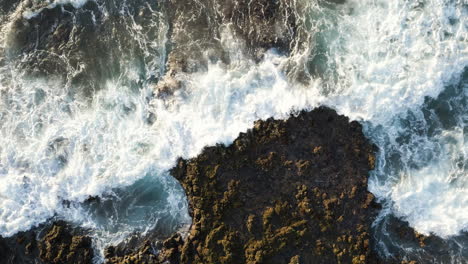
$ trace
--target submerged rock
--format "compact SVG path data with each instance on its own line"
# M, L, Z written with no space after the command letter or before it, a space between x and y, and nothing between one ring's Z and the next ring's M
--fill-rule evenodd
M292 45L297 36L297 20L296 16L298 12L296 5L284 0L273 1L265 0L254 1L242 0L215 1L205 0L201 1L195 0L173 0L167 2L167 11L171 28L171 40L174 45L173 53L183 53L190 59L198 61L202 59L205 52L212 48L211 52L218 52L225 48L221 42L222 34L228 31L236 36L240 41L244 42L247 53L257 59L261 58L263 52L271 48L275 48L284 53L289 53ZM222 58L221 54L216 55Z
M8 24L4 26L5 40L4 47L5 58L11 66L24 70L30 78L37 78L56 79L74 87L69 93L77 93L88 98L107 85L110 80L117 79L123 73L127 74L129 69L135 70L138 74L134 79L121 84L133 87L140 87L142 81L154 81L162 75L163 67L157 67L160 59L163 64L165 59L163 38L165 38L166 26L162 15L158 13L160 2L141 0L125 1L85 1L82 6L75 5L78 2L30 0L19 1L14 7L8 9ZM0 16L3 8L0 4ZM153 71L147 75L146 71Z
M91 1L78 10L72 4L52 4L45 2L22 1L11 18L11 22L8 28L6 43L8 59L23 59L22 66L31 76L49 76L53 75L66 76L71 69L87 68L91 65L98 65L99 49L97 40L99 35L97 24L103 19L96 3ZM88 78L95 78L99 76L88 73Z
M289 54L296 45L303 41L306 34L299 32L303 28L297 25L301 20L296 17L302 8L298 4L285 0L272 1L268 0L251 1L247 0L224 0L220 1L202 0L173 0L165 2L165 11L168 16L170 49L167 62L167 71L161 82L158 83L155 89L158 96L165 98L183 87L179 74L203 71L207 69L209 63L218 62L229 65L235 57L240 56L260 62L267 50L274 49L283 54Z
M468 243L468 233L464 233L444 239L432 234L426 235L419 233L411 227L408 222L393 215L387 217L382 221L375 223L377 229L385 229L385 236L381 236L381 232L373 232L377 240L382 240L387 242L377 246L383 247L377 251L386 253L385 263L400 263L405 264L428 263L464 263L456 260L455 256L462 256L466 258L466 250L460 246Z

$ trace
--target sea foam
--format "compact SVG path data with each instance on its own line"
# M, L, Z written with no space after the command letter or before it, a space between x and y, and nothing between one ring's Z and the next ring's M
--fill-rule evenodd
M466 134L464 130L468 113L466 109L467 89L466 84L451 94L452 114L458 120L450 128L435 124L435 119L453 118L448 116L427 117L428 112L438 111L425 105L429 98L435 99L450 86L464 82L462 75L468 65L468 39L467 22L468 10L462 1L430 1L426 2L384 1L360 1L348 3L353 9L350 15L343 18L349 22L339 24L344 40L344 53L336 52L334 58L343 82L338 86L339 94L332 103L340 112L358 120L365 121L365 125L378 129L369 129L368 135L380 148L378 166L369 184L369 189L380 198L389 201L396 214L406 220L418 231L425 234L433 233L445 237L459 234L468 227L467 172L466 168L467 156ZM459 183L452 182L455 174ZM385 133L375 133L380 128Z
M287 77L283 70L288 61L295 60L270 50L261 62L256 63L241 55L242 47L228 40L232 62L229 66L217 61L209 65L207 71L178 76L186 88L176 92L170 102L160 98L151 98L152 89L149 85L136 92L118 80L111 80L89 101L67 96L67 90L74 88L60 80L30 80L20 72L13 72L14 88L6 87L0 105L0 235L9 236L42 223L55 215L80 223L88 221L79 213L72 213L64 200L78 205L90 197L102 195L112 189L126 187L149 174L162 178L179 157L195 157L204 147L218 143L229 144L242 132L252 126L254 121L271 117L286 118L295 110L309 109L324 104L364 123L366 133L380 148L379 160L368 187L381 201L387 201L395 213L409 221L411 226L424 233L433 232L441 236L454 235L467 228L466 171L466 155L461 159L462 169L453 166L454 156L466 152L466 110L457 116L462 122L433 134L423 133L401 143L405 135L418 132L411 129L424 121L423 116L408 117L408 112L420 113L428 97L437 98L449 84L457 81L468 63L466 8L461 1L436 0L421 4L403 1L349 1L334 11L338 17L323 25L336 34L326 47L327 67L334 80L332 91L324 89L325 79L315 78L307 85L296 83ZM308 7L316 13L330 13L325 7L315 5ZM431 158L418 155L421 151L433 152L437 153ZM396 153L397 162L390 162L389 153ZM459 180L457 184L449 180L454 174ZM465 87L461 96L467 96Z
M48 9L52 9L59 5L64 5L69 4L73 6L75 8L79 8L81 7L89 1L94 1L92 0L54 0L50 1L44 1L34 8L28 8L23 11L22 14L25 19L30 19L35 17L40 14L42 10L46 8Z

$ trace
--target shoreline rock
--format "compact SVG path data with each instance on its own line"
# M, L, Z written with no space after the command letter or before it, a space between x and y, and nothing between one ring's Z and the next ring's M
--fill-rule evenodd
M374 201L373 195L367 191L368 172L373 168L375 147L363 136L361 125L337 114L331 109L321 107L309 112L302 112L284 121L271 119L256 122L254 128L240 135L231 146L207 147L198 157L188 160L180 160L171 173L182 185L187 194L193 221L188 237L184 240L177 234L167 240L158 247L158 255L152 253L147 240L139 249L128 255L107 254L107 263L216 263L373 263L370 228L379 207Z
M13 263L17 264L26 263L51 263L55 264L70 263L92 263L94 251L93 251L91 238L85 235L80 235L81 231L79 228L75 228L61 220L52 224L42 226L26 232L22 232L10 238L4 238L0 237L0 264L9 264Z
M376 238L371 235L371 225L380 208L367 188L368 173L374 166L376 148L363 136L361 125L325 107L321 107L309 112L302 111L286 120L273 120L257 121L252 129L239 135L232 145L208 147L198 156L189 160L180 160L170 173L182 184L187 195L193 222L187 235L183 236L176 232L164 241L153 231L144 236L136 234L120 244L107 248L104 254L106 264L138 263L291 263L418 263L414 259L425 260L424 250L445 253L446 242L436 237L425 237L418 234L403 221L396 218L388 226L400 245L410 245L423 253L413 256L400 254L388 259L379 258L375 242ZM93 249L90 237L86 236L87 231L60 221L43 225L30 231L20 233L10 238L0 238L0 263L92 263Z

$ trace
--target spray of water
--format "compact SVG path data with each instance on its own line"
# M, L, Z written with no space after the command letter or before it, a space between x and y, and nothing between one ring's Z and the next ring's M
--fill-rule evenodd
M467 76L462 74L468 63L467 22L468 10L463 1L434 0L430 1L349 1L341 6L295 1L301 7L300 24L307 36L302 44L294 47L288 56L269 50L260 62L253 61L243 52L244 46L226 29L219 40L230 58L229 64L214 60L202 71L186 74L181 73L174 78L184 84L170 99L153 97L153 72L164 72L165 51L158 51L159 56L151 57L156 47L166 47L165 34L157 34L159 41L150 40L136 20L127 24L144 52L143 68L132 62L119 70L119 74L103 83L90 99L75 95L75 83L59 78L32 78L14 66L14 61L1 68L2 79L0 109L0 235L8 236L42 223L55 216L90 226L99 226L99 219L87 213L82 204L90 197L109 195L117 189L127 187L147 177L158 178L166 193L165 205L158 208L184 223L189 222L186 204L173 201L183 200L182 190L167 179L167 173L178 157L188 158L197 155L205 146L219 143L230 144L240 132L247 130L255 120L271 117L286 118L293 110L308 109L324 104L363 123L367 134L380 148L377 165L368 187L386 206L385 212L391 212L405 219L420 232L446 237L458 234L468 228L467 172L466 168ZM159 23L156 31L165 32L164 23ZM28 12L24 19L35 17ZM72 5L79 7L80 0Z

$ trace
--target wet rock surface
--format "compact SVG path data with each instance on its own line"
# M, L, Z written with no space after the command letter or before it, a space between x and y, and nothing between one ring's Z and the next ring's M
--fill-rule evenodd
M376 238L384 240L391 238L393 240L385 243L386 247L385 251L390 253L385 260L386 263L400 263L405 264L428 263L460 263L453 260L453 256L456 255L464 256L467 254L462 250L454 253L453 248L457 248L454 244L462 245L468 242L468 233L463 233L448 239L443 239L435 235L426 235L419 233L410 227L409 223L394 216L389 216L382 222L378 223L379 225L383 225L385 229L388 234L386 237Z
M296 16L300 10L299 4L283 0L274 1L266 0L255 1L243 0L188 0L169 0L164 5L164 9L168 16L170 49L166 66L167 72L161 82L159 82L155 89L158 96L165 97L182 88L181 78L178 74L198 72L206 70L210 62L221 62L228 66L231 61L231 54L234 49L243 51L243 56L254 61L260 61L267 50L274 49L281 53L288 54L301 40L301 29L297 24L298 20Z
M63 263L92 263L93 255L92 242L90 237L83 235L79 235L81 231L64 222L57 222L47 226L43 226L27 232L22 232L11 238L7 239L0 237L0 263L5 264L38 263L52 263L56 264Z
M175 233L162 242L157 234L137 235L114 247L109 247L105 253L106 262L111 263L399 263L429 263L427 250L450 259L446 242L434 236L426 237L416 233L407 224L395 218L389 225L401 252L384 261L375 254L370 226L378 208L367 188L368 173L374 166L374 147L363 137L360 125L326 108L321 108L310 112L303 112L285 121L276 120L258 121L253 129L239 137L231 146L208 147L198 158L180 161L171 173L183 186L189 199L193 224L187 237ZM105 20L100 7L101 1L90 1L78 10L69 4L41 9L37 1L3 1L0 5L1 13L9 13L18 10L10 31L8 56L24 56L23 67L35 76L65 74L64 67L77 69L69 81L87 86L86 91L90 93L99 88L105 80L112 79L122 64L120 51L129 58L139 58L135 64L146 64L145 57L127 30L128 26L117 13L111 13ZM167 73L157 87L160 93L169 93L180 88L177 73L191 73L204 68L210 60L220 60L229 65L230 58L224 43L219 41L227 25L251 58L258 61L266 50L274 48L286 55L302 36L295 16L301 9L287 1L194 1L170 0L161 5L142 5L143 1L134 1L133 19L146 26L151 23L144 19L161 7L168 15L169 56L167 60ZM6 238L0 238L0 263L91 263L93 253L91 239L65 223L56 223ZM403 249L405 245L418 249L410 261ZM21 15L28 8L39 12L28 20ZM122 8L116 6L110 10L117 12ZM329 0L333 3L342 3L342 0ZM112 1L107 1L110 6L117 5ZM155 74L155 80L163 76Z
M23 0L8 8L4 8L9 15L9 24L5 33L5 52L7 60L12 62L21 61L17 67L26 71L29 77L59 79L79 90L84 96L88 97L105 86L108 81L117 78L124 72L128 71L128 66L132 65L136 69L144 69L146 64L156 64L160 57L166 57L161 51L163 45L152 45L163 38L165 23L161 17L159 3L155 1L149 2L145 0L131 1L88 1L78 8L68 2L50 1ZM148 75L148 81L154 81L162 75L163 67L159 67ZM143 79L124 84L136 87L144 80L144 76L138 76Z
M445 243L437 237L426 237L416 233L406 223L396 219L388 225L401 246L419 247L422 253L409 260L407 255L395 255L385 260L378 256L375 245L377 239L371 235L371 225L379 209L372 194L367 191L367 180L369 172L374 166L374 148L362 134L361 125L337 114L333 110L322 107L309 112L302 112L284 121L271 119L256 122L253 128L246 133L241 133L231 146L207 147L198 157L188 160L180 160L171 173L181 183L188 197L193 222L188 234L174 233L164 240L161 231L155 230L144 235L136 234L118 245L107 248L104 253L105 263L413 263L425 263L424 250L439 250L443 256ZM0 238L0 263L92 263L93 247L91 238L86 236L84 230L73 227L63 222L58 222L7 238Z
M355 122L350 123L346 117L337 115L333 110L320 108L308 113L304 112L285 121L271 120L257 122L253 129L242 135L229 148L219 147L208 148L196 159L180 162L172 173L182 184L187 193L192 211L193 225L186 243L182 249L181 261L199 263L300 263L331 263L337 260L344 263L365 263L370 253L370 228L373 212L373 195L367 192L367 176L374 163L373 148L363 136L360 125Z
M360 125L326 108L319 108L311 112L303 112L284 121L271 119L256 122L254 128L239 136L231 146L208 147L196 158L189 160L180 160L171 173L182 185L188 196L193 222L187 238L175 235L159 245L150 246L150 242L146 241L141 248L128 255L120 256L111 250L107 253L108 263L158 263L166 261L171 263L375 263L371 242L370 227L374 216L378 209L373 196L367 190L367 175L374 165L374 148L363 136Z

